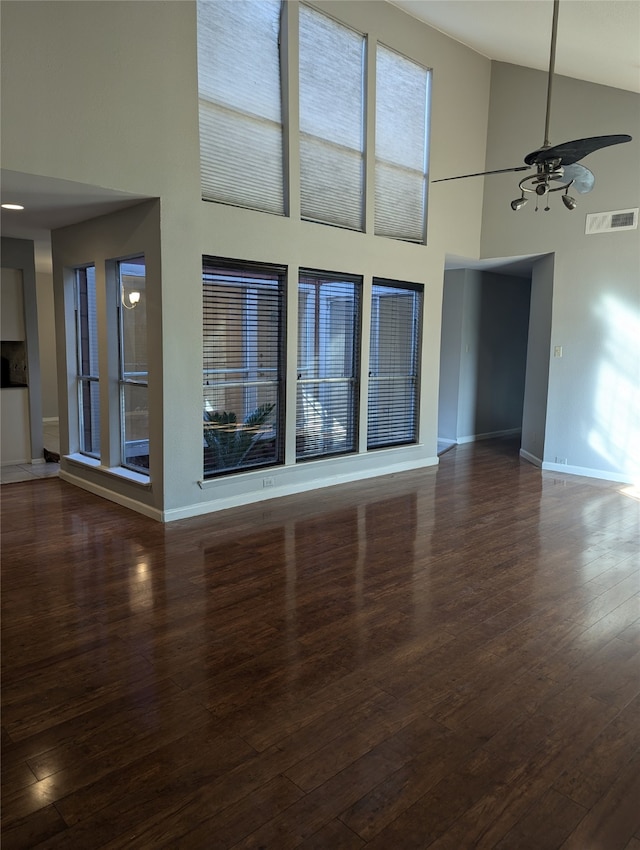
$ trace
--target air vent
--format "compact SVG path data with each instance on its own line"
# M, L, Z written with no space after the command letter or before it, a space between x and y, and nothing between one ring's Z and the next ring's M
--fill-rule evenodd
M585 232L587 235L622 230L632 230L638 228L638 218L639 208L600 213L594 213L586 215L586 227Z

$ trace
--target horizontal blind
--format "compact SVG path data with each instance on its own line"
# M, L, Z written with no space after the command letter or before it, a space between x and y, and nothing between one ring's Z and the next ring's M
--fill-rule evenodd
M363 228L364 87L364 36L301 4L299 18L300 172L301 214L303 218L359 230Z
M424 243L426 227L426 187L430 72L414 62L379 44L376 55L375 234Z
M301 272L299 280L298 303L298 358L296 436L296 457L301 459L354 451L356 446L356 415L360 314L361 282L359 278L325 276L321 273Z
M283 308L284 274L280 269L251 267L234 268L218 265L212 258L205 258L203 269L203 403L205 476L236 470L279 463L281 456L280 402L283 355Z
M418 385L418 372L422 290L403 283L379 282L374 280L372 291L372 301L368 414L368 449L415 442L417 437Z
M275 0L198 0L198 63L202 198L280 214L284 212L283 142L279 42L281 2Z

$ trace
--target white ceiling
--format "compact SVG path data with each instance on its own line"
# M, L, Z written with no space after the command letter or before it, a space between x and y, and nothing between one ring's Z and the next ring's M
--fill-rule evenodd
M553 0L390 0L399 8L491 59L541 70L548 70ZM561 0L559 7L555 72L561 75L640 93L640 0Z

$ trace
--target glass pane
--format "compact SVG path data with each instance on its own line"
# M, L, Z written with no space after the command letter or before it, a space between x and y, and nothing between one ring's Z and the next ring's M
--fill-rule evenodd
M299 73L301 213L304 218L359 230L362 226L364 183L363 159L364 139L364 36L301 4L299 15Z
M298 303L298 377L296 434L297 458L301 459L354 450L356 438L357 368L359 345L359 325L360 283L352 280L340 280L304 272L300 277Z
M148 386L146 292L146 270L144 256L118 262L118 274L120 289L120 370L121 392L121 425L122 465L144 472L149 471Z
M284 213L283 139L281 109L280 48L280 23L281 3L277 0L198 0L197 10L201 172L202 194L204 198L253 208L277 214Z
M122 411L124 451L123 458L123 465L145 472L149 470L149 428L148 405L148 387L142 386L122 384Z
M426 180L428 156L428 137L430 72L416 63L379 44L376 53L375 220L374 231L378 235L420 242L425 240L426 211Z
M99 377L96 292L95 275L95 267L91 266L86 268L76 270L77 299L78 309L78 356L79 374L86 377Z
M122 350L121 377L126 378L146 380L148 370L147 361L147 327L145 287L146 283L144 258L119 263L122 308L121 313Z
M205 263L203 287L203 439L205 476L210 476L224 472L278 463L282 455L279 429L282 347L282 307L283 279L281 273L248 269L217 269Z
M79 413L80 435L80 450L84 453L96 457L100 457L100 407L99 386L98 381L79 380Z
M417 435L418 357L421 292L401 286L374 284L372 294L371 338L370 351L370 373L368 399L368 448L372 448L415 442Z

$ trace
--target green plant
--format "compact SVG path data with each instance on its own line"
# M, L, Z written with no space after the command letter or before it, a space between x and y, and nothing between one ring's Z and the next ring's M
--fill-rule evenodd
M275 408L275 403L266 403L258 407L248 415L242 423L238 423L236 413L224 411L218 412L204 411L204 436L206 444L212 455L211 459L212 467L216 469L226 469L239 467L263 432L263 428Z

